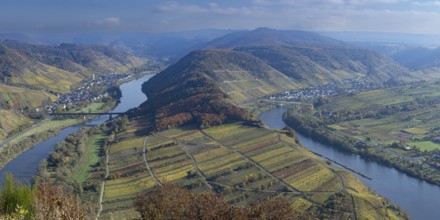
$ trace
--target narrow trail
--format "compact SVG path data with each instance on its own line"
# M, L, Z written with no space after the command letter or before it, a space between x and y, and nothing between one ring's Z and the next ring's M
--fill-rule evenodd
M2 147L19 136L24 134L29 131L30 131L39 127L44 123L50 120L51 119L46 119L42 121L37 123L38 124L35 124L28 128L23 131L20 132L8 138L1 143L0 142L0 147Z
M196 160L193 156L186 151L184 147L182 147L178 146L191 158L194 168L195 166L196 171L200 177L202 177L203 180L206 186L207 186L212 190L213 188L206 179L206 177L200 169Z
M162 185L155 175L152 171L152 170L148 162L147 163L146 152L146 143L148 136L146 136L143 143L143 156L144 162L151 176L156 183L157 185L162 186Z
M334 191L322 191L323 192L333 193L337 193L342 191L346 189L345 184L343 179L341 175L329 167L328 167L331 172L339 179L339 182L341 186L338 190ZM292 150L298 151L298 149L297 149L290 145L290 144L287 140L283 140L280 134L278 134L278 140L283 143L285 143L287 147L294 149ZM321 191L319 191L301 191L303 192L312 193L316 193ZM312 158L315 162L320 164L323 162L315 160ZM314 154L317 156L320 156L316 154Z
M317 206L321 208L325 208L323 205L316 202L308 198L307 195L311 193L313 194L318 193L334 193L334 191L332 192L327 192L313 191L303 192L297 189L284 181L284 180L273 175L270 172L247 156L238 151L238 150L231 147L225 146L214 138L202 130L201 132L207 137L221 144L222 147L225 147L241 155L243 158L252 163L256 165L255 166L259 168L271 177L279 181L284 185L289 188L293 190L289 193L299 195L304 199ZM326 209L343 213L348 213L348 212L341 210L334 209L330 208L326 208ZM354 214L355 219L358 219L355 217L357 217L355 213ZM351 196L353 202L355 201L354 200ZM354 213L350 213L348 214L352 214Z
M206 186L210 188L212 191L213 187L207 179L203 172L201 170L195 158L186 150L184 146L181 146L181 144L184 145L185 143L186 142L176 139L174 139L166 137L156 134L154 134L156 137L163 138L176 141L177 142L179 147L183 150L192 161L194 167L200 178L201 176Z
M98 220L103 209L103 198L105 190L106 184L106 179L108 178L109 174L109 154L111 146L111 144L106 151L106 174L103 180L101 187L99 199L99 207L95 220Z
M344 191L346 188L345 183L343 178L340 174L330 167L329 166L329 170L336 175L340 182L341 186L335 193ZM353 213L349 213L353 215L354 215L354 219L357 220L356 205L353 196L350 194L349 193L353 209ZM287 146L290 146L288 142L284 140L283 141L281 137L278 133L279 140L287 144ZM321 157L323 156L321 156L315 153L316 156ZM299 149L294 149L297 150ZM313 151L312 153L314 153ZM340 211L339 209L338 211ZM343 212L342 210L341 212Z
M240 155L243 158L249 162L253 164L261 170L266 174L272 178L278 181L284 185L292 190L292 193L295 193L299 195L303 195L304 194L280 178L277 177L272 174L258 163L253 160L247 156L243 154L237 150L231 147L227 146L225 146L215 139L205 132L203 131L201 131L205 136L221 144L221 146L229 149Z
M290 194L299 195L295 192L287 191L287 192L275 190L259 190L260 192L273 193L281 193ZM231 185L224 184L216 182L208 181L211 184L220 186L225 187L234 187L235 189L235 186ZM255 188L245 188L239 187L238 190L247 191L257 191L257 189Z
M341 188L336 191L311 191L303 192L299 190L287 183L282 179L277 177L272 174L258 163L253 160L236 149L226 146L222 144L214 138L202 130L200 132L210 139L218 143L223 147L229 149L238 154L244 159L249 162L253 164L262 171L273 179L278 181L291 190L287 192L283 191L261 190L261 192L272 193L280 193L293 194L299 196L320 208L324 208L323 205L316 202L308 198L308 195L318 193L332 193L339 192L345 189L345 185L341 176L331 169L330 170L335 173L341 183ZM191 154L184 149L184 145L185 141L173 138L164 137L158 134L153 134L158 137L176 141L181 149L190 157L197 172L203 179L206 185L212 189L212 185L216 185L224 187L232 187L229 185L223 184L206 180L206 178L203 173L200 169L196 160ZM357 219L354 203L354 198L350 195L353 205L354 213L344 211L330 208L326 208L326 209L347 214L354 215L354 219ZM248 191L255 191L256 189L239 188L239 190ZM285 142L280 137L279 138L279 142ZM145 151L145 143L146 139L144 142L144 153Z

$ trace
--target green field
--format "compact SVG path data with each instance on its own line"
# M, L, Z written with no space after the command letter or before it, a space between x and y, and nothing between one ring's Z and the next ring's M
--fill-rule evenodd
M431 141L423 141L421 142L409 142L408 145L413 146L413 145L419 148L423 151L430 151L438 149L440 149L440 144L435 143Z
M439 145L432 143L429 140L436 137L436 132L439 128L440 118L440 113L438 109L440 105L440 92L436 83L422 82L424 83L416 83L360 93L355 95L345 95L333 98L330 102L319 107L316 111L327 112L337 115L343 115L342 119L327 124L327 127L332 129L336 134L349 136L360 141L364 141L367 137L375 143L387 145L396 142L403 142L407 145L419 147L423 151L430 151L435 149L439 149ZM327 120L331 120L333 116L329 116Z
M96 165L99 161L99 151L103 141L104 141L105 136L101 134L99 135L93 135L89 137L87 144L87 150L86 155L81 159L83 160L74 172L73 177L76 180L80 183L84 183L87 178L87 177L92 170L92 167Z

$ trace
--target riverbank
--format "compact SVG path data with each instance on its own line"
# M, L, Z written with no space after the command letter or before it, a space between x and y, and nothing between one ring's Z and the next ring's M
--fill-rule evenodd
M11 161L37 144L60 133L60 131L68 127L84 123L83 119L50 120L47 119L43 121L32 126L32 127L17 135L12 139L8 140L8 143L1 147L0 162L0 170L4 167ZM90 109L95 111L99 109L99 112L106 112L115 107L117 102L113 101L111 105L102 103L93 103L85 107L80 110L86 112Z
M407 212L411 219L435 219L435 216L440 216L440 211L437 206L440 204L440 188L437 186L407 175L395 169L370 160L366 160L358 155L342 151L333 147L318 142L311 138L305 136L297 130L296 135L302 146L310 150L347 166L373 179L369 180L355 173L367 186L378 194L388 199L393 203L398 205ZM283 114L289 109L283 108L276 108L263 113L258 118L269 127L273 129L281 129L287 125L282 118Z
M286 124L302 133L304 135L320 142L339 149L343 151L360 155L366 160L378 162L386 166L394 168L408 175L428 182L435 185L440 186L440 173L434 169L428 167L416 161L410 161L395 154L386 151L380 148L368 146L368 144L364 144L363 146L357 147L359 141L345 136L339 136L326 129L324 125L320 124L320 122L312 119L312 118L297 114L295 110L291 109L285 114L283 118Z
M14 159L9 159L9 162L0 169L0 179L7 173L12 173L15 177L29 184L38 167L41 160L46 159L50 153L54 150L57 143L62 141L70 134L74 133L84 126L94 126L102 123L108 119L108 116L100 116L85 122L82 120L78 120L70 119L66 121L51 121L50 125L60 128L58 133L49 137L38 143L34 142L30 142L28 148L20 154L16 152ZM134 90L139 93L142 83L152 77L155 74L148 74L138 79L134 79L127 83L123 83L119 86L122 96L118 103L116 100L113 105L102 105L104 108L100 111L107 111L114 106L117 106L111 111L124 112L141 104L146 98L146 96L142 94L144 98L134 98L133 91ZM88 107L81 109L85 112L88 112ZM38 129L48 128L48 124L46 127L41 127ZM48 129L56 130L52 126ZM68 125L66 122L70 121ZM33 135L31 133L29 137Z
M7 164L20 155L33 147L33 146L59 134L61 130L66 128L84 123L84 119L76 119L54 120L45 119L45 120L39 122L26 129L22 132L17 134L0 144L0 169L4 168ZM146 76L154 74L154 72L146 71L141 73L117 82L117 87L112 90L118 90L118 95L111 98L105 102L100 102L92 103L74 112L107 112L115 108L118 104L121 98L119 86L130 81L134 81Z

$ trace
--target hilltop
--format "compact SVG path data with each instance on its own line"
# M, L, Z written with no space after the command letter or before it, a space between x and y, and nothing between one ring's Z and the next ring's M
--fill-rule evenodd
M154 122L155 128L161 130L166 128L179 126L185 124L195 122L201 127L207 127L221 124L227 121L236 120L243 120L250 117L247 112L234 104L228 95L228 91L223 89L218 82L220 76L208 69L215 66L222 69L226 64L228 69L237 71L241 70L241 66L227 61L231 59L246 59L248 56L233 51L223 50L216 50L214 51L197 51L192 53L143 84L142 89L144 93L148 96L148 101L141 106L141 111L154 114ZM205 63L204 60L208 62L213 61L216 63Z
M370 50L363 49L359 47L340 41L311 32L303 31L291 31L275 30L267 28L260 28L252 31L246 31L234 33L216 39L207 44L205 48L228 48L247 53L259 58L265 61L269 65L280 72L292 78L297 82L303 85L308 85L323 84L348 78L363 77L377 83L392 83L399 80L400 78L409 76L409 72L406 68L395 62L390 58Z

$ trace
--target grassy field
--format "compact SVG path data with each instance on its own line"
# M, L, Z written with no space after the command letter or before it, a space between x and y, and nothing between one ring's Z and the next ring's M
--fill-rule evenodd
M415 146L419 148L421 149L419 150L426 151L430 151L438 149L440 149L440 144L435 143L431 141L422 141L420 142L410 142L407 144L411 146Z
M439 128L440 118L440 113L438 109L440 105L436 100L440 100L440 92L436 83L424 82L426 83L417 83L389 88L364 92L352 96L347 95L333 98L329 103L319 107L318 111L329 112L356 112L360 112L364 115L373 114L377 116L364 118L359 118L339 121L333 124L327 125L336 133L349 136L361 141L365 141L367 137L375 143L387 145L396 142L403 142L410 146L415 146L419 148L423 151L431 151L435 149L440 149L440 145L435 144L428 140L436 136L436 132ZM387 110L386 108L396 108L404 108L389 114L376 115ZM404 109L409 105L411 109Z
M87 151L85 155L82 159L83 160L80 164L78 168L76 170L73 175L73 178L79 182L79 183L83 183L87 179L88 175L92 172L92 167L96 165L99 161L99 154L100 148L103 143L105 137L102 133L98 135L94 135L89 137L86 148L87 148Z
M247 126L240 123L233 123L203 130L198 130L191 126L155 133L148 136L136 136L134 124L129 125L126 132L116 137L117 143L112 144L109 153L109 175L104 194L104 207L103 218L116 217L125 218L136 216L136 212L131 207L131 202L137 193L153 190L158 184L173 183L189 188L198 193L211 190L217 193L221 193L232 203L246 205L267 195L280 195L286 198L295 209L298 214L320 210L342 219L353 218L354 209L358 218L379 216L388 211L383 199L371 193L368 188L352 175L329 165L302 147L294 143L294 139L267 129ZM327 210L328 203L335 200L335 196L338 200L337 205ZM143 148L144 140L146 145L146 162L143 156ZM146 164L150 166L148 170Z

